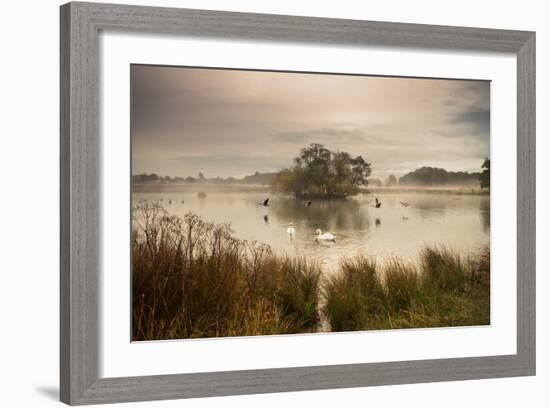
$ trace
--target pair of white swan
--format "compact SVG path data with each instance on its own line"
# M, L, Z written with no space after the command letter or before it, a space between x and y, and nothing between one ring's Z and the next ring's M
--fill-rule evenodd
M333 234L327 232L323 233L321 229L317 229L315 232L316 236L315 240L327 241L331 241L335 242L335 238ZM287 233L291 236L295 234L295 227L294 229L293 223L290 223L287 229Z

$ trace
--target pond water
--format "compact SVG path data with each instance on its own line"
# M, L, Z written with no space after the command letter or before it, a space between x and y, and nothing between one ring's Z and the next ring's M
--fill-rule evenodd
M303 256L318 261L326 272L332 272L342 258L359 254L374 256L379 263L391 256L397 256L414 261L423 247L427 245L439 245L464 253L472 253L489 244L490 212L489 195L468 195L468 194L409 192L404 193L392 192L362 194L343 200L312 200L311 206L306 207L306 201L251 189L239 191L217 191L211 188L202 198L196 189L179 189L133 193L133 202L162 200L161 203L169 213L181 216L191 211L197 213L205 220L217 222L230 222L237 238L266 242L277 252ZM336 237L336 242L318 242L315 238L315 229L332 233ZM289 235L287 231L289 222L294 224L295 234ZM375 196L383 203L379 209L374 207ZM269 207L258 205L269 197Z

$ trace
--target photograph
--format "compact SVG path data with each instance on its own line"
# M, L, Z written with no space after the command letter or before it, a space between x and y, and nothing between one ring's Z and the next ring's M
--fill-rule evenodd
M140 341L345 332L491 325L490 254L490 157L491 82L486 80L381 76L357 74L305 72L132 64L130 68L131 164L131 341Z
M544 312L550 309L550 265L544 233L550 228L550 192L545 174L550 174L550 121L545 113L550 107L550 25L544 2L419 1L359 2L173 0L36 1L3 3L3 61L2 214L2 367L4 372L0 408L118 407L123 408L253 408L328 408L365 403L384 408L548 408L550 399L550 321Z

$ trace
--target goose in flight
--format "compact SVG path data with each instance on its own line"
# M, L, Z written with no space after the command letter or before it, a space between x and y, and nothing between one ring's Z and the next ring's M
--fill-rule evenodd
M269 198L266 199L262 202L258 203L258 205L263 205L261 206L267 207L269 206L268 201L269 203Z
M402 206L407 207L411 204L407 202L399 202Z
M304 207L308 208L312 205L312 201L307 201L304 205Z
M316 234L316 240L329 241L335 242L335 238L333 234L326 232L324 233L323 234L321 229L317 229L315 232Z
M380 208L382 204L378 199L379 198L375 198L375 208Z

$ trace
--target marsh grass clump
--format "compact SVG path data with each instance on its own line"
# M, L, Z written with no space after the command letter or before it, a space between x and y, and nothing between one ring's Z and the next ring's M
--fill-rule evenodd
M323 310L330 323L332 331L341 331L360 330L370 327L372 320L378 319L383 310L385 301L385 293L374 262L363 256L359 256L342 262L340 266L340 272L328 278L324 286L325 304Z
M278 287L278 292L279 304L285 315L296 323L296 326L311 329L315 328L319 322L318 302L319 296L321 275L320 268L307 262L304 258L291 258L287 257L280 260L276 259L279 270L277 274L280 280Z
M408 310L415 307L419 300L420 295L419 280L418 274L414 266L406 264L398 259L390 259L386 265L384 273L384 287L386 303L386 310L392 313L398 313L403 310Z
M275 256L268 245L236 239L229 225L208 223L192 212L181 218L169 215L159 204L145 204L133 208L132 264L133 318L132 340L145 340L202 337L236 336L304 332L314 329L318 321L317 305L320 279L320 268L301 259L293 260Z
M460 255L443 248L437 248L427 247L420 253L421 264L420 266L423 273L423 283L427 289L432 289L437 292L451 292L458 293L463 292L466 288L467 279L472 276L472 266L470 260L462 258Z
M483 250L481 254L474 259L460 256L446 249L428 247L421 252L419 265L404 262L398 259L389 259L382 268L362 256L343 263L340 273L333 276L328 280L324 290L325 302L323 310L331 325L332 331L345 331L375 329L463 326L490 324L490 257L488 249Z

